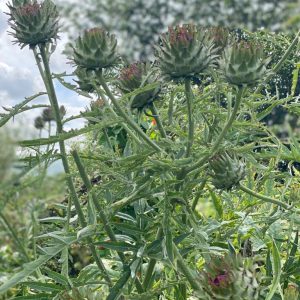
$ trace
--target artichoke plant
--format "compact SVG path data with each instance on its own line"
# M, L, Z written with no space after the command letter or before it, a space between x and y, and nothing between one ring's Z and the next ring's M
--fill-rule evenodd
M83 36L79 36L72 47L73 49L72 59L77 67L84 68L90 70L96 70L111 67L117 64L118 56L116 51L117 43L115 36L111 34L100 28L93 28L84 32Z
M225 49L222 58L219 62L219 64L225 79L230 84L238 86L253 86L264 77L268 73L267 66L270 60L264 58L264 53L262 47L254 43L242 41L233 44Z
M209 164L213 172L211 173L212 178L212 182L215 187L219 189L223 189L228 190L232 188L233 186L238 185L240 181L244 178L245 174L245 166L243 162L239 160L235 154L230 154L226 152L224 153L217 154L210 159Z
M177 26L174 28L169 28L168 32L162 35L160 39L160 45L156 49L156 55L158 59L162 75L168 78L177 79L195 76L205 71L215 60L217 56L213 41L205 33L205 31L191 24L181 26Z
M210 27L206 29L206 31L208 36L213 42L215 48L218 55L221 55L224 50L228 45L230 42L230 34L228 29L221 27Z
M145 62L137 62L126 67L121 70L118 83L120 88L122 92L127 93L133 92L135 90L145 85L150 84L156 82L156 78L153 72L149 63ZM155 99L160 89L158 86L154 88L140 93L133 97L131 104L131 109L142 109L147 106L151 104Z
M9 16L10 16L9 23L13 31L11 33L16 40L21 46L22 48L28 45L32 48L39 44L43 44L57 39L59 27L58 22L58 12L54 3L50 0L46 0L40 3L35 0L15 0L10 4L8 6L10 11Z
M204 269L200 274L200 283L202 287L201 295L196 295L202 300L253 300L262 299L262 291L260 287L260 277L257 271L257 266L253 258L242 259L241 255L231 254L227 254L223 257L213 257L209 263L207 263Z

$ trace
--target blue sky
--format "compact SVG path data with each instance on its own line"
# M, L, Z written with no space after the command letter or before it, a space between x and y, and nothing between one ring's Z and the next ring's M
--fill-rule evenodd
M33 57L32 53L27 47L21 50L18 45L12 43L13 38L8 34L7 15L4 14L7 10L6 4L8 0L0 0L0 112L3 112L2 107L10 107L25 99L23 98L45 90ZM90 100L68 90L56 82L56 89L60 105L64 105L67 109L67 116L77 114L88 106ZM51 58L51 62L52 72L59 73L66 71L69 73L73 71L69 63L67 58L62 52L67 42L66 35L60 34L56 51ZM32 137L38 134L33 125L33 119L42 111L38 109L17 116L13 122L9 122L8 126L13 128L17 127L21 129L27 137ZM66 129L73 127L76 128L83 126L83 121L77 121L66 126ZM48 103L47 97L41 97L31 102L33 104Z

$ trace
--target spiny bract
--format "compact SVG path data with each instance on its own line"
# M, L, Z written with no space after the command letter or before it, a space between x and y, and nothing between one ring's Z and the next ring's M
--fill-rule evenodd
M238 184L245 176L245 166L243 162L239 160L235 154L231 153L224 152L224 153L217 154L210 159L209 164L213 172L211 175L212 177L212 182L215 187L219 189L223 189L227 190Z
M118 56L116 51L117 43L116 37L103 29L99 28L93 28L84 32L83 36L79 36L72 47L73 49L73 54L71 59L73 60L76 66L90 70L95 70L115 66L118 60Z
M231 84L238 86L242 86L244 85L251 86L255 84L263 78L268 72L266 67L269 62L269 59L265 59L262 47L254 43L242 41L243 42L237 42L228 47L224 50L222 58L219 62L220 67L226 81Z
M145 62L137 62L126 67L121 70L118 83L119 83L119 87L125 94L132 92L137 89L149 84L156 82L156 77L153 72L154 72L149 63ZM152 103L155 99L155 97L158 93L160 89L158 86L154 88L140 93L134 96L131 105L131 109L141 109Z
M59 27L58 22L58 12L54 3L50 0L46 0L41 3L30 0L20 0L18 1L14 0L11 4L7 4L10 10L9 17L10 15L9 23L14 32L10 33L15 37L17 42L21 45L22 48L28 45L32 48L39 44L50 42L57 39Z
M177 79L195 76L203 72L213 63L217 56L213 42L205 33L205 31L191 24L187 24L182 26L177 26L174 28L169 28L168 32L162 35L160 39L160 45L156 49L156 55L158 59L160 68L163 76L172 79Z
M213 257L210 262L206 265L204 270L200 274L200 281L202 288L201 294L197 296L202 300L253 300L262 299L262 292L260 288L260 280L258 272L256 271L257 266L253 258L244 259L239 255L234 254L227 254L223 257Z

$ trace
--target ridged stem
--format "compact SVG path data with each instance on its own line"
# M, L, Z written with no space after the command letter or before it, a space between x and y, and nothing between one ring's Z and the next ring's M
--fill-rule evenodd
M275 199L258 193L241 184L239 184L239 188L246 193L259 199L263 201L264 202L271 203L277 205L286 209L290 209L293 208L289 205L285 203Z
M186 174L200 167L212 156L217 152L223 140L234 121L238 112L245 89L244 87L239 87L234 106L231 115L229 119L225 125L217 139L214 143L213 146L207 155L206 155L197 162L192 166L188 168L186 168L185 173Z
M133 120L132 120L130 116L124 112L122 108L119 104L118 101L111 92L104 79L102 75L103 74L99 74L99 81L107 95L109 97L120 116L124 119L131 128L136 131L137 134L150 146L157 151L162 152L162 149L153 141L146 135L137 123Z
M186 78L185 81L185 92L187 104L188 112L188 122L189 126L188 131L188 138L186 154L185 156L188 157L190 156L193 143L194 139L194 128L193 109L193 101L194 97L191 86L191 80L188 78Z
M160 133L163 138L167 138L167 135L163 125L157 109L154 103L152 103L152 105L150 107L151 112L156 122L157 126L158 129Z
M44 76L42 76L54 114L56 122L57 133L60 134L63 132L63 128L60 113L58 102L53 82L48 59L44 44L39 46L42 60L44 67ZM75 207L81 227L86 227L87 225L79 200L77 196L74 184L71 175L69 164L67 159L67 155L65 145L63 140L60 140L59 143L60 153L64 169L66 176L66 181L70 196ZM88 239L90 249L92 253L94 259L96 263L103 275L108 284L112 287L112 282L108 274L102 261L98 256L95 247L90 239Z
M106 105L111 112L115 117L119 117L118 116L111 106L108 102L104 94L101 89L100 89L96 87L97 92L105 102ZM131 129L129 129L127 125L123 122L122 121L121 125L124 129L132 138L137 144L141 144L140 140L137 137Z

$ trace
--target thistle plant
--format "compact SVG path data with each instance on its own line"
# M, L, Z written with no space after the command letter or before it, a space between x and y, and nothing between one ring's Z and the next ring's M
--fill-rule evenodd
M116 37L102 28L94 28L83 32L72 44L71 59L75 67L73 74L52 74L50 50L57 37L58 21L57 9L51 1L15 0L9 5L12 29L21 47L28 44L32 51L46 91L25 99L16 107L6 108L0 119L0 128L16 115L31 109L41 109L41 113L34 121L35 128L42 130L46 122L55 125L55 131L47 137L18 141L19 147L26 150L18 162L22 172L17 172L5 191L0 191L0 220L26 266L0 285L0 295L10 292L15 296L54 299L83 298L115 300L132 299L265 299L270 300L283 294L292 299L298 297L298 290L291 286L291 282L298 282L298 244L299 202L291 191L297 191L300 183L296 175L278 172L277 160L289 160L291 164L298 159L299 142L291 133L289 147L265 124L259 121L278 103L298 113L298 102L292 103L293 98L271 100L260 93L261 85L268 89L265 81L289 58L298 41L298 35L276 65L270 65L263 48L251 43L232 43L229 31L219 28L203 28L196 25L171 26L156 46L156 59L153 63L141 62L126 65L118 53ZM6 214L11 206L5 207L6 201L24 193L26 198L40 198L26 195L27 188L32 185L38 190L36 177L40 166L46 166L60 159L64 170L65 195L48 199L55 209L48 211L42 198L43 211L31 213L32 223L27 231L15 229ZM79 115L69 116L70 110L59 102L53 82L55 77L72 91L88 98L87 106ZM85 265L76 264L75 252L69 249L79 246L87 249ZM69 130L69 122L81 118L88 120L82 128ZM28 102L48 94L49 103L29 106ZM228 243L237 250L224 255ZM64 80L69 75L74 76L75 85ZM271 105L258 113L257 108L266 103ZM203 79L196 87L192 81L194 77ZM136 109L146 113L140 119L136 114ZM43 172L44 182L49 183L47 172ZM65 141L84 135L74 143ZM34 25L39 31L31 30ZM261 258L258 263L256 253Z

